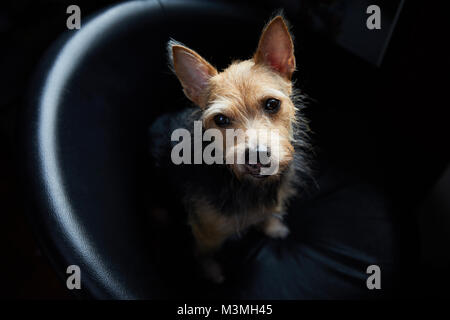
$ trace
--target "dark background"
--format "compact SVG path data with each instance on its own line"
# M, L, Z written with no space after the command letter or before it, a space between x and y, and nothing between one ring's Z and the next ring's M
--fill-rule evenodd
M448 50L446 46L446 12L440 4L421 1L406 1L385 56L379 67L336 45L327 34L307 29L294 29L303 46L297 50L297 60L309 62L302 66L299 84L311 97L318 100L323 107L314 108L314 103L308 110L317 143L336 163L381 187L395 199L396 219L402 227L398 232L403 249L401 259L407 267L399 277L411 296L446 296L445 287L448 282L445 277L448 266L436 261L431 264L424 264L419 250L421 238L417 219L418 209L426 198L431 188L450 162L448 102ZM2 216L0 227L2 298L71 298L62 281L58 279L45 257L41 255L27 220L25 209L27 198L22 184L19 180L21 154L18 147L19 124L31 76L46 50L66 29L66 7L72 3L82 7L82 19L91 13L118 1L3 1L0 5L0 31L2 47L0 51L0 151L0 212ZM308 17L301 8L309 1L261 1L258 5L268 12L284 6L288 17L295 28L297 24L308 25ZM438 243L437 250L448 250L448 243ZM333 142L339 139L352 142L345 144L345 148ZM329 119L328 122L314 122L314 118ZM320 132L334 132L333 140L329 135ZM323 113L333 116L321 117Z

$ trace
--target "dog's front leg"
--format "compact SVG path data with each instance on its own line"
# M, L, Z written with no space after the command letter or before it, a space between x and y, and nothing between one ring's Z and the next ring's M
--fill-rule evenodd
M295 188L291 187L291 183L286 183L281 186L278 192L278 201L276 205L272 208L268 208L267 212L268 214L266 219L259 224L261 231L268 236L272 238L278 238L282 239L287 237L290 231L283 221L283 218L286 214L286 204L289 198L296 194ZM289 176L294 179L294 177L292 169Z
M290 231L288 227L283 223L282 218L282 214L276 214L277 213L274 214L263 221L261 227L263 232L268 236L274 238L286 238Z
M222 269L218 262L214 258L214 254L219 250L223 243L230 234L224 230L218 221L205 219L201 219L198 215L195 220L190 223L195 241L195 254L206 278L216 283L221 283L225 280ZM220 225L215 224L214 221L219 224Z
M288 227L284 224L283 220L283 216L286 214L284 208L284 204L280 204L274 208L271 213L265 220L260 223L260 228L264 234L272 238L286 238L290 231Z

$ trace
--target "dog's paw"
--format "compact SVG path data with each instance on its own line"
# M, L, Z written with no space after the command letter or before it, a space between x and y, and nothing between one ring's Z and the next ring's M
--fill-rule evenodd
M214 283L219 284L223 283L225 279L221 266L213 259L209 258L202 261L202 270L203 268L204 275L207 279Z
M285 238L289 235L290 231L289 229L280 219L276 218L270 218L264 225L263 230L266 235L272 238L277 238L281 239Z

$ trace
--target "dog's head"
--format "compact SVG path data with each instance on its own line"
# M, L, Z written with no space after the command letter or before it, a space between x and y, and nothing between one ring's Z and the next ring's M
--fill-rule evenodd
M220 73L216 69L196 52L174 41L169 42L169 54L173 68L182 85L185 95L202 110L202 120L204 129L216 129L222 133L222 152L227 163L238 178L264 180L276 179L289 165L293 159L294 149L293 145L296 108L292 100L293 92L291 78L295 68L295 62L293 42L286 23L281 16L276 16L265 27L260 38L258 47L252 59L234 62Z

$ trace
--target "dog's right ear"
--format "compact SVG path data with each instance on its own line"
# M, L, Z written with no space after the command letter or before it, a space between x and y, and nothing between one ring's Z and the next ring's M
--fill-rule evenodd
M206 104L207 93L209 84L209 79L218 73L216 69L204 59L199 54L183 45L175 41L171 40L168 44L168 52L172 68L180 81L186 96L194 103L202 108L204 108Z

